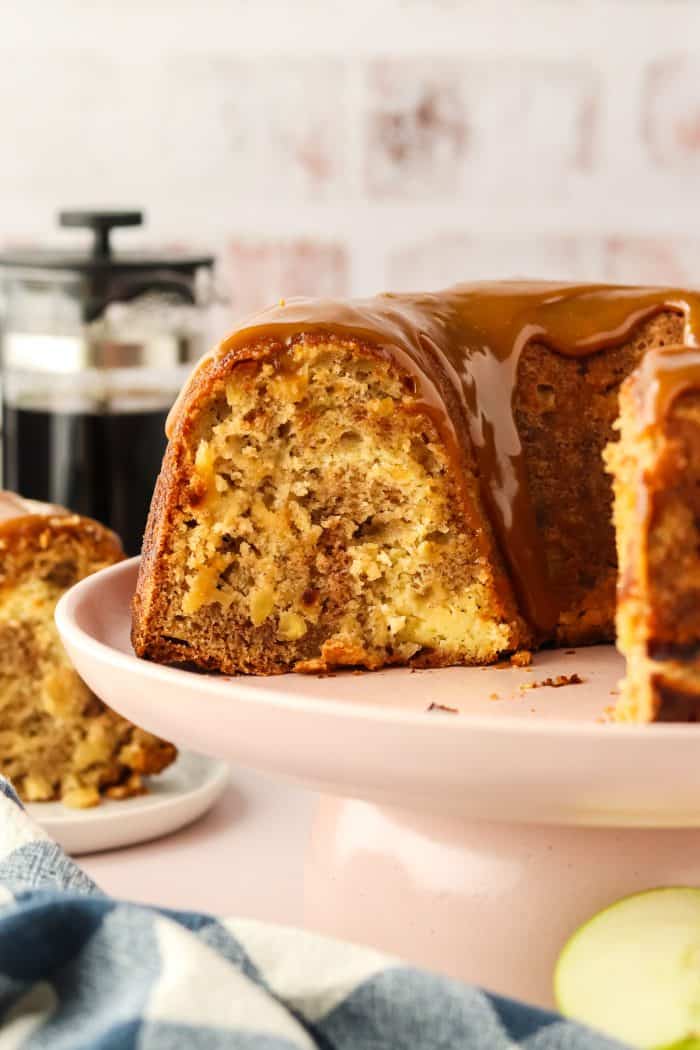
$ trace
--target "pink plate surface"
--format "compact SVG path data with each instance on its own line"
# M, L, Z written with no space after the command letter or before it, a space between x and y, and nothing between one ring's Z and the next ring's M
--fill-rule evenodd
M700 725L622 726L605 721L624 667L612 646L540 653L529 670L507 667L418 671L403 669L331 676L227 677L199 674L157 665L136 658L129 643L130 607L139 561L132 559L85 579L63 597L55 614L60 634L80 674L100 697L130 719L186 748L229 759L290 778L327 793L475 819L609 826L700 827ZM584 682L557 688L534 684L556 675L577 673Z

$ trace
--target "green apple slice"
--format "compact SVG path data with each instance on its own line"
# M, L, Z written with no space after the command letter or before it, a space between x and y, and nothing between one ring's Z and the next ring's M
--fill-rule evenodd
M565 946L555 967L554 990L558 1008L564 1015L598 1029L634 1047L670 1050L700 1050L700 888L671 887L643 892L621 899L596 915L574 933Z

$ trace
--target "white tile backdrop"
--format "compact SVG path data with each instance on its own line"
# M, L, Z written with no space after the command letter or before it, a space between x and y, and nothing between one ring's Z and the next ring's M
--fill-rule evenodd
M235 315L282 295L366 293L387 287L435 286L466 278L528 275L634 281L700 281L700 1L677 0L309 0L0 0L0 243L52 238L54 212L63 205L143 205L149 221L141 240L212 247L220 257L222 278Z

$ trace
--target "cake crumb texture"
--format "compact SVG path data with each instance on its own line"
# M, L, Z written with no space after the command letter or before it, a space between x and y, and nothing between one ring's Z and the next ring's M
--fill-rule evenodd
M97 523L73 514L23 514L0 523L0 772L11 780L25 802L61 800L70 807L83 808L97 805L103 796L124 797L143 792L142 775L159 772L174 760L175 748L136 727L106 707L87 687L70 664L54 624L54 609L59 598L74 582L124 557L117 537Z
M262 349L255 358L227 364L184 415L168 450L153 505L135 607L134 644L140 656L232 672L275 673L292 670L316 674L337 666L380 667L391 663L421 666L487 663L530 642L531 634L520 615L484 514L475 527L463 512L465 498L478 508L480 498L471 463L458 480L430 417L418 409L415 385L391 364L361 345L307 338L287 348Z

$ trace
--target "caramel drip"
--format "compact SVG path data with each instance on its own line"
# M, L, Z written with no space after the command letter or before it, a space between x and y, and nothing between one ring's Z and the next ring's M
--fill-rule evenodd
M633 389L639 406L640 430L666 419L675 401L684 393L694 389L700 389L700 352L683 346L662 348L648 353L643 360L634 378Z
M661 312L676 311L685 317L684 342L697 347L700 334L700 294L679 289L557 284L546 282L502 282L459 285L440 293L419 295L382 295L372 299L349 301L294 299L258 314L236 331L197 367L267 339L286 346L303 334L327 334L368 343L414 377L421 406L435 422L460 474L463 470L463 450L472 446L480 474L481 489L491 524L506 561L524 614L539 633L548 634L558 619L559 603L549 584L545 558L528 492L525 462L512 406L520 357L526 345L534 341L568 357L582 357L626 343L636 328ZM167 432L170 437L182 401L178 401L168 418Z

